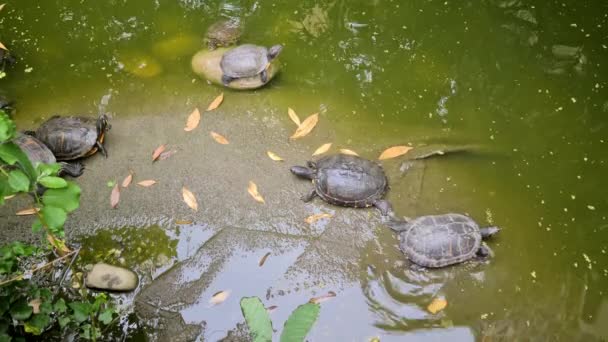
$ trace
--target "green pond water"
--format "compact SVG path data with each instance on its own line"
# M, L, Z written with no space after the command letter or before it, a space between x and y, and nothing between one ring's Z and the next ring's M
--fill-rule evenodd
M368 156L391 145L436 143L473 146L484 153L462 154L429 160L427 167L442 170L428 175L432 187L422 188L416 207L404 207L408 194L391 195L396 208L403 216L465 211L484 225L494 224L504 228L497 239L490 243L496 255L492 262L421 273L409 270L396 248L394 237L388 230L377 230L377 239L364 248L355 268L359 282L322 305L323 315L311 333L310 340L340 340L340 329L349 340L365 341L377 335L382 340L518 340L605 341L608 337L608 180L608 6L605 2L491 0L476 2L446 1L249 1L161 0L55 1L14 0L0 12L0 39L20 60L0 82L2 92L16 102L15 120L22 127L31 127L53 114L96 114L100 109L112 113L117 119L172 112L173 106L195 96L208 101L222 91L242 105L248 101L260 114L283 113L291 106L302 116L319 111L335 128L335 143ZM240 18L245 28L242 41L266 45L284 43L281 73L266 87L252 94L222 90L197 78L190 70L190 57L201 48L205 29L220 16ZM158 253L129 254L128 262L136 265L159 255L174 259L176 242L168 242L154 229L148 245ZM424 308L437 295L447 298L448 307L438 315L429 315ZM82 241L102 249L121 248L113 237ZM223 312L226 321L239 322L240 311ZM300 303L309 299L303 295L293 300ZM211 341L218 336L210 333L204 336ZM86 254L95 261L95 250ZM214 331L212 319L206 329ZM240 281L229 277L220 282ZM111 93L111 102L101 99Z

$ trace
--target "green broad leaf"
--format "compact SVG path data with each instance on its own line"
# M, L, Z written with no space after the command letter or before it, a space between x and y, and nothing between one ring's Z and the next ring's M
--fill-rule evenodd
M63 328L69 324L72 320L69 316L63 316L58 319L58 322L61 328Z
M14 194L14 193L8 183L8 178L4 174L0 174L0 205L3 205L5 201L3 197L8 196Z
M53 311L54 309L55 313L61 314L66 312L67 308L65 301L63 298L59 298L54 304L53 307Z
M86 302L72 302L68 303L68 305L73 311L73 318L77 323L81 323L85 321L89 318L91 307L90 303Z
M79 202L80 198L81 190L79 186L73 182L67 181L67 187L58 189L49 189L44 192L42 199L43 204L54 207L60 208L69 213L73 211L79 207Z
M39 310L41 311L38 313L48 315L52 313L53 311L53 305L48 301L43 301L40 305Z
M11 342L12 340L10 336L4 332L0 332L0 342Z
M46 176L39 179L38 182L39 183L45 187L54 189L63 188L67 187L67 183L63 178L52 176Z
M26 154L15 144L11 142L7 142L0 144L0 157L6 164L13 165L18 162L23 171L27 174L30 179L37 179L37 173Z
M57 163L43 164L45 163L40 163L36 165L36 169L40 177L52 176L56 176L60 170L61 168L61 164Z
M282 342L300 342L304 341L306 336L318 318L320 308L319 304L308 303L301 305L293 311L285 323L280 340Z
M50 317L46 314L34 314L29 320L25 322L24 327L25 331L34 335L38 335L42 334L50 322Z
M91 338L91 325L89 324L85 324L80 327L81 329L81 333L80 331L79 337L86 340L90 340Z
M28 305L28 303L26 299L25 298L21 298L12 304L9 311L13 319L17 320L18 321L23 321L29 318L32 314L32 307Z
M0 110L0 142L3 142L13 138L16 132L16 126L14 123L6 113L2 110Z
M255 297L243 297L240 302L241 309L254 342L265 342L272 341L273 330L271 321L266 309L259 298Z
M98 319L105 325L107 325L112 322L113 316L113 315L115 312L115 310L110 308L105 310L99 315Z
M0 318L6 312L7 312L9 308L9 304L10 300L9 296L0 296Z
M9 172L8 182L12 189L16 192L25 192L29 191L30 181L27 175L23 171L19 170L14 170Z
M32 232L37 233L42 230L43 226L42 223L39 218L36 218L32 224Z
M49 205L42 207L40 212L45 222L50 230L57 230L62 228L67 218L67 213L61 208L54 207Z

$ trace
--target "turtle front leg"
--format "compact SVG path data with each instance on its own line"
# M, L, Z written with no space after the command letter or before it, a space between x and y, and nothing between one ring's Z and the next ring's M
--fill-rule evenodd
M373 205L377 208L378 208L383 216L386 216L395 217L395 215L392 209L392 205L388 201L384 200L378 200L373 203Z
M313 200L317 195L316 189L314 187L309 193L302 196L301 199L304 202L309 202Z
M261 73L260 75L262 83L267 83L268 79L268 76L267 69L264 69Z
M97 141L96 144L96 146L102 155L106 158L108 157L108 155L107 151L101 142Z
M83 174L84 170L84 166L83 164L79 162L69 163L64 162L60 162L61 168L58 174L59 176L68 175L75 178L80 176Z
M476 253L478 257L483 258L490 258L494 256L494 253L487 244L483 243L480 246L480 247Z
M224 86L227 86L235 79L231 77L226 75L222 75L222 82Z

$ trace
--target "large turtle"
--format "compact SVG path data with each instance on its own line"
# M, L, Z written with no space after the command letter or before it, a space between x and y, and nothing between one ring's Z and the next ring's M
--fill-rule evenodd
M447 214L422 216L410 221L404 220L392 220L387 224L390 228L399 233L400 248L410 261L423 267L438 268L466 261L476 256L487 257L493 254L489 248L482 240L491 237L500 231L499 227L488 227L480 229L476 222L471 218L460 214L451 213Z
M357 156L338 154L325 157L316 162L308 161L308 167L300 166L293 166L290 170L295 175L312 180L314 187L311 192L302 198L306 203L317 196L331 204L358 208L376 206L385 215L392 213L391 206L389 202L382 199L388 189L388 180L381 166L374 162Z
M220 20L211 25L207 30L205 40L210 50L214 50L219 47L226 47L237 44L242 32L242 30L239 21L234 19L223 19L225 20Z
M72 160L92 155L99 150L103 155L107 157L107 152L103 145L105 133L112 127L108 123L107 116L102 114L97 118L73 116L54 116L41 125L35 133L36 137L48 146L58 160Z
M43 163L48 164L58 162L49 148L36 138L27 134L20 134L12 140L27 156L33 166L39 163ZM60 162L61 168L58 174L59 176L68 175L74 177L81 176L85 168L81 163L77 162L72 163Z
M222 70L222 83L227 86L231 81L241 78L246 78L260 75L261 81L265 84L268 80L268 76L267 69L270 62L277 57L283 48L280 44L268 48L251 44L245 44L236 47L224 53L220 62L220 66Z

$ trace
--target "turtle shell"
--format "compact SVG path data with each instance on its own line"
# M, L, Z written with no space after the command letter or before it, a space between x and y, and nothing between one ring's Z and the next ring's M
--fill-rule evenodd
M339 154L330 156L321 159L315 163L316 173L313 180L317 193L321 198L329 203L338 205L354 207L368 207L373 205L375 201L381 199L388 189L388 181L383 169L379 164L359 157L350 155Z
M20 134L15 139L14 137L13 142L26 154L32 165L36 165L38 163L45 163L47 164L56 162L56 159L52 152L46 145L36 138L32 136L24 134Z
M254 76L262 72L267 66L269 62L268 57L268 52L267 48L250 44L244 44L227 51L222 57L220 64L223 74L232 78L242 78Z
M469 217L458 214L444 214L442 215L432 215L419 217L408 223L407 229L400 233L400 248L412 262L425 267L442 267L466 261L474 256L480 247L482 238L478 225Z
M90 155L97 151L96 143L98 140L103 143L103 131L99 133L97 125L98 118L86 117L68 116L64 117L56 116L51 118L40 126L36 132L36 137L48 146L58 160L71 160Z

